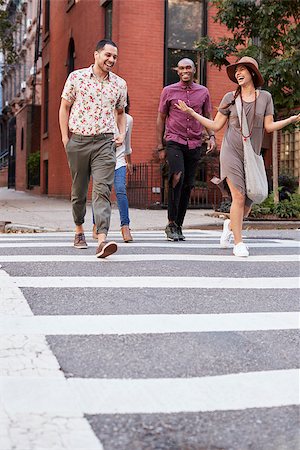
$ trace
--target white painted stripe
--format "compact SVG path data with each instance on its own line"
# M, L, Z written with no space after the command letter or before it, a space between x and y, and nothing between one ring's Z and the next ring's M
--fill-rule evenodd
M15 335L100 335L115 334L119 335L130 334L182 333L217 332L256 331L298 329L300 316L299 312L265 312L263 313L206 314L183 314L115 315L80 315L56 316L8 317L0 318L0 334L7 334L11 332Z
M129 244L122 242L118 243L118 247L133 248L188 248L192 249L201 248L211 249L215 248L220 249L219 243L215 244L206 244L179 242L168 242L163 240L160 242L133 242ZM16 243L18 242L1 243L1 248L44 248L73 247L73 242L25 242ZM296 248L300 247L300 242L283 240L279 242L265 242L247 243L247 246L251 248ZM97 247L97 241L88 242L88 247Z
M61 237L67 237L71 238L75 236L73 231L71 232L52 232L30 233L14 233L0 234L0 239L9 239L22 238L26 240L28 238L33 239L37 239ZM207 236L215 236L219 237L222 232L215 230L209 230L189 229L184 231L184 235ZM143 230L139 231L131 230L134 236L165 236L164 230ZM109 231L108 236L121 236L121 233L117 231ZM93 232L85 231L85 235L91 237Z
M74 401L74 395L66 381L57 361L50 349L44 336L12 335L12 329L7 330L7 334L2 336L0 342L0 399L1 449L22 449L44 448L50 446L54 449L67 450L103 450L103 447L93 432L87 420L83 417L83 413L78 402ZM0 305L1 321L5 321L4 315L26 316L32 320L32 312L21 291L13 282L11 277L4 271L0 269L0 290L1 300ZM63 385L68 388L51 393L51 400L49 396L49 391L45 390L43 397L39 397L35 387L41 379L48 380L43 385L47 387L49 377L54 383L58 383L58 388ZM65 410L56 406L54 401L58 398L62 405L66 404ZM29 389L25 394L22 388L29 381ZM32 404L31 413L24 412L28 405ZM27 405L22 404L25 395ZM42 409L42 415L38 412ZM15 402L16 397L20 398Z
M32 316L32 312L27 302L20 289L16 285L5 271L0 269L0 312L1 316L6 315L18 315L23 316L27 315Z
M1 333L0 348L0 376L29 377L41 377L64 378L63 372L60 369L58 362L50 350L47 344L43 333L36 334L32 333L27 334L18 333L14 333L13 328L9 329L6 327L7 333ZM5 322L5 317L1 317L0 322Z
M26 378L19 380L12 378L1 378L0 390L4 407L8 414L15 413L35 413L42 414L46 412L63 416L75 415L79 413L79 408L86 414L123 414L146 413L167 413L242 410L249 408L268 408L299 404L299 371L295 369L242 373L199 378L133 379L85 379L71 378L67 380Z
M247 258L239 258L232 255L207 255L185 254L119 254L112 255L109 259L96 259L94 255L78 254L72 255L4 255L0 255L0 262L15 262L19 263L24 262L92 262L96 263L101 262L107 265L107 261L112 262L122 262L173 261L203 261L244 263L259 262L271 262L275 263L288 262L300 262L300 255L295 254L285 255L262 255L250 256Z
M181 379L164 379L104 380L68 379L69 383L80 398L80 402L86 414L145 413L168 413L237 410L241 410L249 408L267 408L299 404L299 370L290 370L253 372L199 378Z
M95 287L110 288L166 288L170 289L179 288L193 289L198 288L223 289L299 289L299 277L259 277L247 278L203 277L159 277L153 276L147 277L93 277L75 276L73 277L12 277L13 282L19 287L50 288L91 288Z
M139 243L144 241L148 241L165 242L166 238L162 235L158 236L150 236L134 236L134 243ZM213 237L209 236L210 237L200 236L189 236L187 241L219 241L220 238L217 236ZM53 243L60 242L65 243L66 239L62 237L60 238L42 238L37 241L44 242ZM19 238L10 239L15 242L21 242L25 240L31 243L38 240L34 238L28 237L27 239ZM120 241L120 243L123 243L122 237L119 235L114 236L108 236L108 239ZM9 240L0 238L0 243L5 243ZM266 239L265 242L273 242L273 239ZM244 238L245 241L253 240L253 238ZM90 238L86 235L87 242L90 242ZM73 243L73 239L68 241ZM95 246L96 244L96 240L94 240Z
M5 413L2 415L0 410L1 435L0 440L1 450L104 450L96 437L93 433L87 420L78 417L70 411L69 418L56 413L52 414L45 412L41 414L37 413Z

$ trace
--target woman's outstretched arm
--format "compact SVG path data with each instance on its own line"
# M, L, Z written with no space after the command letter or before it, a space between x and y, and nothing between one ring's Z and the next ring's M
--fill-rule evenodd
M277 121L274 121L273 115L269 115L265 116L264 123L264 127L267 132L270 133L274 131L280 130L286 126L292 124L296 123L300 121L300 112L299 114L291 116L289 118Z
M218 131L223 128L227 120L227 116L226 116L220 112L217 113L213 121L195 112L192 108L188 107L184 101L180 100L178 100L178 104L174 105L180 110L189 114L202 124L205 128L212 130L217 132Z

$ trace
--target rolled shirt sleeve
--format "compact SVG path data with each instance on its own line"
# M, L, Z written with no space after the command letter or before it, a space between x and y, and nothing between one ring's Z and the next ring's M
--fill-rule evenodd
M159 112L167 115L169 111L168 94L168 90L165 88L164 88L161 94L160 99L158 111Z
M74 72L72 72L68 77L65 83L63 91L61 97L71 103L73 103L75 100L76 96L75 77Z
M125 81L123 79L123 82L120 87L120 94L116 104L116 109L124 109L127 105L127 85Z

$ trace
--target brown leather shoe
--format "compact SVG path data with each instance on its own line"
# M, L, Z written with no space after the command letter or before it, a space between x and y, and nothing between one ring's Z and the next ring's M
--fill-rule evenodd
M97 232L97 228L95 224L93 226L92 236L93 234L93 239L97 240L98 238Z
M103 241L97 248L96 253L96 257L99 258L105 258L108 256L109 256L117 251L117 245L115 242L111 242Z
M132 242L133 240L130 230L128 225L125 225L121 227L121 231L123 239L125 243Z
M86 249L88 247L86 242L84 233L77 233L76 235L75 233L74 243L74 247L80 249Z

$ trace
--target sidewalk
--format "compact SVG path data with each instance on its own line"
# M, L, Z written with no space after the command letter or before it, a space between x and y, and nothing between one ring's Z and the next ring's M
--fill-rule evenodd
M4 231L5 222L10 222L6 227L7 231L39 232L48 231L74 231L74 225L71 210L71 204L69 200L60 198L55 198L37 195L33 195L27 192L4 188L0 188L0 232ZM153 230L159 230L163 231L167 222L167 211L164 209L161 210L139 209L130 208L131 229L134 231ZM217 229L221 230L223 223L223 218L216 217L213 210L201 209L190 209L187 212L184 224L184 229L192 228L196 229ZM247 229L295 229L300 228L300 221L249 221L244 224ZM117 231L120 229L119 218L119 213L116 205L113 205L110 231ZM87 205L86 221L84 226L86 231L92 231L92 220L91 203Z
M4 188L0 188L0 222L11 222L9 229L18 231L74 231L74 225L71 210L71 204L69 200L37 195L32 195L26 192ZM167 220L167 210L143 210L130 208L131 227L133 231L146 230L164 230ZM221 228L223 220L219 218L209 216L214 210L188 210L183 228ZM119 218L119 213L117 208L114 204L112 212L111 224L110 231L116 231L120 229ZM86 231L92 230L92 218L91 205L89 202L87 209L85 227Z

